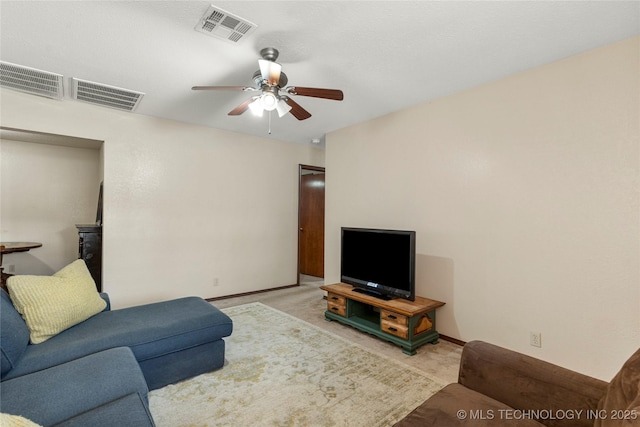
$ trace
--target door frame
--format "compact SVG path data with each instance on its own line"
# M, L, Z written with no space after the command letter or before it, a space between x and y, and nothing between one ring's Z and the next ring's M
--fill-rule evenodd
M297 266L296 283L299 287L300 283L300 230L301 226L302 188L302 179L303 171L307 170L309 171L322 172L326 175L325 167L314 166L310 165L299 164L298 173L298 212L297 243Z

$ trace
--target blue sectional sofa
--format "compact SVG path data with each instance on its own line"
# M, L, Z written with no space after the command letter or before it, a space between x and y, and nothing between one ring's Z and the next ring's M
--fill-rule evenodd
M0 350L1 372L0 395L2 412L25 417L41 425L88 426L154 425L148 407L147 392L219 368L224 364L225 338L232 333L232 321L227 315L200 298L191 297L111 311L107 294L100 294L108 302L105 310L39 344L30 344L28 328L7 294L3 289L1 297Z

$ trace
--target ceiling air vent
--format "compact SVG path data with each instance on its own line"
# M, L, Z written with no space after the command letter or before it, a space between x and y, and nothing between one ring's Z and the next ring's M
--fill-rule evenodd
M93 82L72 78L72 93L73 99L97 105L128 111L133 111L136 109L145 93L143 93L115 87Z
M199 22L195 30L209 35L215 37L223 39L233 43L237 43L244 39L256 29L258 25L211 5Z
M63 87L63 77L62 75L1 61L0 62L0 86L15 90L46 97L58 99L62 99L64 94Z

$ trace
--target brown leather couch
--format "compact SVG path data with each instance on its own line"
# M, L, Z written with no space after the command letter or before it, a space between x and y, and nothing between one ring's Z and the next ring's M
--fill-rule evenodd
M458 383L450 384L434 395L393 427L426 426L514 426L585 427L640 426L640 348L630 357L610 383L605 382L522 354L480 341L471 341L463 349L459 372Z

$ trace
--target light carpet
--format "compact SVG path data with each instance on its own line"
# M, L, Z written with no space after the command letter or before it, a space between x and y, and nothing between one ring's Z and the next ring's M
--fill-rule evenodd
M412 367L373 353L306 322L260 303L251 303L222 310L233 319L233 334L226 339L226 363L222 369L150 392L150 410L158 427L199 426L356 426L368 427L393 425L444 385Z

